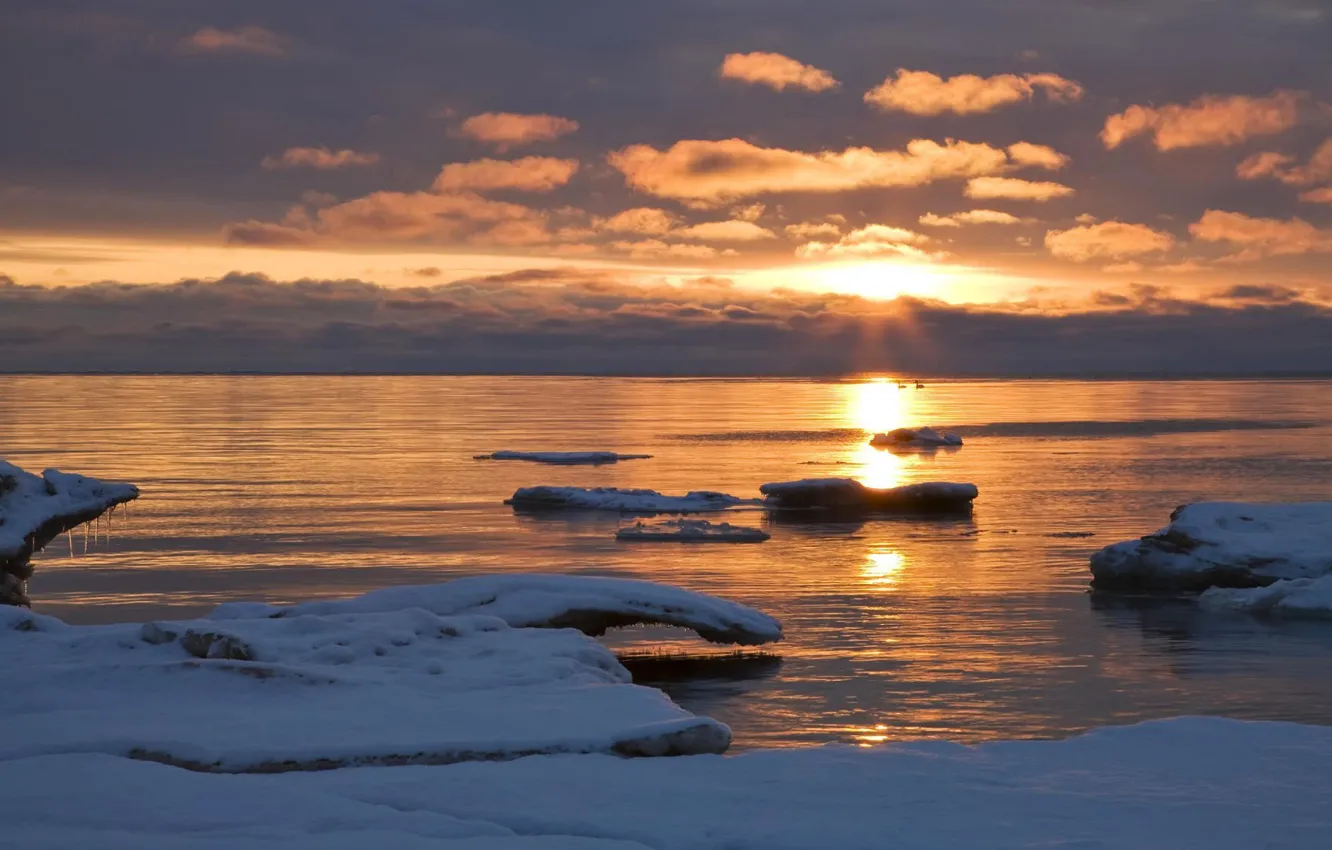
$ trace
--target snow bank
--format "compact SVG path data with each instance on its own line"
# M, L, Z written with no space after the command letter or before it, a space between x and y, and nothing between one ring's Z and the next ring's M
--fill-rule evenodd
M285 608L245 602L224 604L210 615L215 619L392 612L408 608L420 608L440 616L479 615L496 618L515 628L576 628L588 634L598 635L613 627L642 624L663 624L691 629L712 642L754 645L778 641L783 633L777 620L752 608L709 595L640 580L583 576L517 574L466 577L434 585L383 588L351 599L307 602Z
M398 850L608 850L622 848L665 850L882 850L1027 850L1055 848L1110 850L1301 850L1323 846L1332 830L1332 812L1326 804L1332 770L1332 728L1198 717L1101 730L1065 741L1013 741L967 747L941 742L868 748L832 747L760 751L733 756L627 760L596 756L560 756L436 767L367 768L274 776L198 774L154 764L94 755L51 756L0 762L0 787L5 788L5 839L14 846L36 850L76 847L89 850L347 850L382 847Z
M137 498L139 491L134 485L108 482L47 468L39 477L0 459L0 604L27 604L25 583L31 573L30 556L60 534L80 524L91 521L118 504Z
M1209 587L1261 587L1282 579L1316 578L1332 572L1332 502L1282 503L1203 502L1181 507L1172 512L1170 525L1139 540L1112 544L1090 557L1094 587L1117 589L1203 590Z
M658 690L632 685L630 674L605 647L578 632L511 628L498 618L478 615L443 617L418 608L365 613L299 614L277 617L78 627L18 609L0 609L0 716L5 717L0 760L64 753L103 753L209 771L266 773L379 764L447 763L515 758L538 753L610 753L632 757L723 752L731 738L724 724L685 712Z
M870 441L871 446L890 448L919 449L933 449L943 447L960 447L963 443L962 438L955 434L939 432L928 426L917 429L901 428L885 433L875 434Z
M979 495L975 484L961 483L928 482L887 489L870 488L851 478L823 478L764 484L759 489L766 496L766 506L776 509L806 509L896 513L954 513L971 511L971 502Z
M1324 619L1332 619L1332 574L1316 579L1305 578L1281 580L1265 587L1239 589L1215 587L1203 592L1199 601L1205 609L1224 612L1242 612L1263 615Z
M601 510L625 513L683 513L720 511L746 502L738 497L714 491L692 491L682 496L668 496L653 490L609 487L588 488L540 485L518 489L505 503L517 509L534 510Z
M722 523L713 523L707 520L679 519L655 523L638 522L634 526L622 527L616 533L616 540L636 542L703 542L756 543L768 540L771 535L759 529Z
M473 459L484 460L517 460L559 465L598 465L614 463L625 460L648 459L653 455L643 454L623 454L607 451L561 452L541 451L535 452L503 450L488 454L476 455Z

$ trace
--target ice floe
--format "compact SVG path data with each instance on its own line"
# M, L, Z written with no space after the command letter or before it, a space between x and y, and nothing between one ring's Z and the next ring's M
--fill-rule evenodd
M388 612L416 607L440 616L480 615L499 619L514 628L574 628L596 636L613 627L644 624L670 625L693 630L703 638L716 643L755 645L781 640L782 628L774 618L746 606L717 597L642 580L589 576L526 574L468 576L435 585L388 587L347 599L312 601L284 607L252 603L229 603L218 606L210 618L225 619Z
M759 491L765 495L767 507L780 510L803 509L838 511L859 511L875 513L957 513L970 511L973 500L978 496L977 486L967 483L927 482L886 489L871 488L851 478L822 478L763 484Z
M1202 607L1212 611L1236 612L1297 618L1332 619L1332 574L1317 579L1307 578L1281 580L1265 587L1249 588L1229 588L1215 587L1207 590L1198 598Z
M480 615L442 617L422 609L98 626L73 626L17 608L0 609L0 716L5 717L0 760L64 753L99 753L160 762L201 771L267 773L379 764L435 764L515 758L532 754L601 752L625 756L656 756L723 752L731 739L726 725L690 714L655 689L632 685L630 675L609 650L575 630L514 629L498 618Z
M725 522L713 523L707 520L691 519L680 519L654 523L638 522L634 525L617 529L616 540L654 542L701 542L756 543L768 540L771 535L757 528L733 525Z
M25 583L31 572L30 556L60 534L78 525L95 519L110 509L139 495L138 489L130 484L106 482L84 476L48 469L38 476L0 459L0 604L27 604Z
M883 448L914 449L936 449L946 447L960 447L964 443L960 436L950 433L941 433L930 427L922 427L917 429L901 428L885 433L875 434L870 441L870 445Z
M665 495L653 490L610 487L583 488L579 487L540 485L520 488L505 502L517 509L537 511L544 510L599 510L641 514L711 512L720 511L747 502L737 497L714 491L691 491L682 496Z
M1261 587L1283 579L1317 578L1332 572L1332 502L1274 503L1205 502L1177 507L1168 526L1139 540L1121 542L1105 547L1091 557L1092 585L1099 588L1146 590L1203 590L1209 587Z
M616 463L622 461L640 459L650 459L653 455L643 454L625 454L608 451L521 451L501 450L489 454L475 455L474 460L515 460L557 465L599 465Z
M12 846L37 850L77 847L86 850L355 850L380 847L407 850L875 850L892 847L938 850L1026 850L1057 847L1108 850L1301 850L1323 846L1332 830L1332 812L1326 804L1332 763L1332 728L1209 718L1185 718L1096 731L1066 740L997 742L970 747L939 741L866 748L833 746L671 759L620 759L595 755L537 757L499 763L365 768L268 776L191 773L162 765L99 755L55 755L0 762L0 787L5 788L5 838Z

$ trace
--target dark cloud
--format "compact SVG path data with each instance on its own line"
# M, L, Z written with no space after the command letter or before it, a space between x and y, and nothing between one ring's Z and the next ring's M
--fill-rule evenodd
M216 281L191 280L148 286L105 282L74 288L23 286L0 276L0 361L8 371L375 371L663 374L834 374L887 369L952 374L1246 373L1332 371L1326 340L1332 337L1332 308L1294 298L1257 298L1256 286L1221 305L1176 298L1161 288L1146 285L1096 299L1103 308L1059 315L1026 307L959 306L903 298L887 302L826 293L756 292L708 278L683 286L630 286L608 275L541 270L427 286L386 288L354 279L276 282L258 275L232 274Z

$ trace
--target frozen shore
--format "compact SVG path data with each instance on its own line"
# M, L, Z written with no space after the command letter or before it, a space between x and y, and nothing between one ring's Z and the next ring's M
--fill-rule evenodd
M99 754L75 753L0 759L0 787L6 788L5 838L21 848L107 850L356 850L367 847L466 850L838 850L1032 850L1055 847L1106 850L1302 850L1323 846L1332 828L1326 793L1332 778L1332 728L1205 718L1185 718L1098 730L1065 741L1009 741L970 747L940 741L864 748L837 746L665 759L627 759L596 755L541 756L497 763L358 768L269 776L208 774Z
M637 686L609 649L569 625L590 632L642 622L685 626L712 640L756 644L781 639L780 624L758 611L702 594L638 581L579 577L508 575L463 579L435 586L390 588L360 597L285 607L249 604L223 606L209 619L77 627L18 608L0 608L0 717L5 718L0 760L73 753L128 757L209 772L270 773L367 765L440 764L554 753L610 753L630 757L724 752L730 741L730 729L713 719L692 715L655 689Z

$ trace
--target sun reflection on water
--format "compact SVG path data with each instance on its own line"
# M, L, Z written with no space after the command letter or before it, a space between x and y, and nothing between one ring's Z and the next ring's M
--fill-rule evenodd
M902 571L906 563L905 557L901 552L893 551L867 553L867 563L862 567L861 574L867 583L881 589L887 589L895 586L899 583Z

